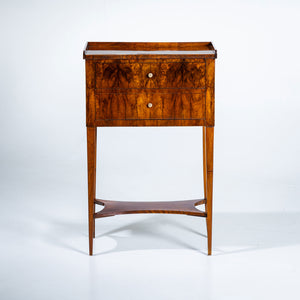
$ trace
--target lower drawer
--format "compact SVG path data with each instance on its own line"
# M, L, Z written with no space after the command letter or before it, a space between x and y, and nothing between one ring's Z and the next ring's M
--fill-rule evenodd
M96 105L96 121L99 120L205 120L205 94L204 90L199 90L191 92L189 91L177 93L173 91L162 93L164 92L153 92L149 91L140 91L128 93L116 92L103 92L95 95Z

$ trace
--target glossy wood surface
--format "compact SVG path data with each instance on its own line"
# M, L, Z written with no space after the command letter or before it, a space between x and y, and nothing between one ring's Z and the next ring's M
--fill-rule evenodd
M214 126L215 122L215 97L214 93L215 89L214 83L215 85L215 60L213 59L207 59L206 62L206 109L205 107L206 115L206 126Z
M182 57L182 53L178 54L177 51L184 52L185 57L194 58L216 58L218 53L211 42L180 42L176 43L172 42L162 42L158 43L142 42L137 43L135 42L88 42L85 47L83 53L83 57L88 60L109 59L146 59L154 57L159 59L164 58L178 58ZM148 54L144 52L148 50Z
M105 88L118 88L122 89L141 88L205 88L205 59L173 60L166 60L152 61L147 60L145 61L116 60L112 62L108 62L104 60L95 64L96 80L96 89ZM150 73L154 76L149 79L148 75Z
M96 126L95 125L95 112L96 114L95 107L95 65L92 61L86 60L85 64L86 68L86 125L90 127Z
M95 199L96 204L104 206L105 208L95 214L95 218L107 217L111 216L127 214L148 213L173 214L183 214L187 215L196 216L206 217L206 212L199 209L195 207L200 205L205 204L206 200L204 199L187 200L179 201L166 201L160 202L154 201L150 202L146 202L138 201L140 202L120 201L114 201L108 200Z
M93 239L95 235L95 219L105 217L125 214L142 213L160 213L183 214L206 218L208 247L208 255L212 254L212 214L213 180L213 160L215 109L215 65L216 51L211 42L195 43L130 43L88 42L84 51L84 57L86 61L86 114L88 158L89 232L89 254L93 255ZM203 165L204 199L164 202L130 202L96 199L96 156L97 128L106 126L203 126ZM95 212L95 204L105 206L102 210ZM204 211L199 210L196 206L202 204L206 206Z
M214 127L206 127L205 132L205 143L206 159L205 163L206 175L206 190L205 188L206 196L206 211L207 215L206 219L207 227L208 249L208 255L211 255L212 249L212 213L213 205L212 207L213 195L213 164L214 142Z
M101 120L191 120L196 119L205 120L205 90L200 90L193 92L188 91L183 91L179 94L171 90L166 90L158 92L144 90L134 91L128 92L103 92L95 96L96 106L96 121ZM152 106L149 109L148 105L150 102Z
M167 58L161 59L156 57L141 59L137 56L133 59L110 59L86 60L87 111L87 126L214 126L214 59L202 58L200 54L196 59L184 54L180 58L172 59ZM168 43L160 45L151 43L143 43L135 45L131 43L89 43L87 47L107 50L111 45L111 51L118 49L168 49ZM187 49L191 50L202 49L214 49L210 43L175 43L170 45L171 49ZM150 102L151 108L147 107Z
M87 152L88 164L87 162L88 168L88 208L89 230L89 254L92 255L93 253L93 239L95 236L95 221L94 217L95 211L95 205L94 201L96 194L96 168L97 146L97 127L87 127Z
M112 51L117 50L121 50L152 51L167 50L165 51L174 50L190 51L207 50L215 50L213 46L212 42L88 42L86 45L84 50L110 50Z

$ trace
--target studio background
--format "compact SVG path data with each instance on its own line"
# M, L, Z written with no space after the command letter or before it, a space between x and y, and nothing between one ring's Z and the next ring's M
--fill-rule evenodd
M101 284L103 299L117 299L118 289L107 295L113 279L121 281L125 299L183 299L190 281L197 283L196 276L206 278L207 273L197 274L202 264L211 270L204 292L208 299L217 297L222 290L229 299L243 297L238 292L234 293L221 283L221 274L227 273L226 256L219 255L217 266L203 254L199 254L195 249L207 247L204 239L190 248L186 245L198 238L180 230L184 223L205 234L204 222L180 216L131 216L98 220L97 229L100 236L95 246L100 254L93 260L87 257L87 193L85 103L85 71L82 51L86 41L183 41L213 41L218 53L216 64L216 114L214 168L214 252L221 254L232 248L249 249L262 246L265 250L299 245L300 187L299 74L300 70L298 29L300 25L300 3L296 1L89 1L30 1L1 1L0 6L1 15L0 80L0 123L1 144L0 151L0 222L3 241L0 245L1 252L0 293L3 299L17 299L22 295L37 300L52 283L53 288L48 294L49 299L64 295L86 299L97 293L97 278L104 278ZM202 129L197 127L177 128L98 128L97 196L105 199L128 200L172 200L200 198L203 194L202 177ZM281 288L291 288L299 274L293 266L300 265L299 259L292 263L285 261L283 269L291 275ZM269 282L257 280L257 286L271 287L278 279L276 271L268 269L272 274ZM124 277L132 283L137 277L141 280L139 292L133 293L128 282L124 283ZM60 265L68 273L69 281L63 285L56 267ZM262 256L254 262L267 262L267 268L274 263L265 252L259 252ZM153 283L153 291L147 295L142 292L149 285L148 279ZM223 269L214 273L221 259L225 259ZM13 281L21 279L21 288L14 290ZM273 294L279 296L284 295L278 285ZM171 251L171 255L164 252L161 257L155 249ZM168 298L167 290L175 287L174 295ZM114 237L108 233L119 228L120 232ZM163 270L159 273L156 268L158 259ZM197 293L190 295L189 299L198 299ZM172 269L174 259L178 264L176 270ZM226 238L232 229L236 235ZM171 233L160 234L167 227ZM253 279L249 272L244 278ZM185 263L180 261L185 252ZM172 222L179 226L172 228ZM131 267L131 273L124 272Z

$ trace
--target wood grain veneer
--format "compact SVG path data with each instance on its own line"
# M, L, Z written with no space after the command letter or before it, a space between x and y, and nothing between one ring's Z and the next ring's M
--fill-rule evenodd
M95 219L105 217L124 214L141 213L161 213L184 214L194 216L205 217L207 225L208 252L211 256L212 244L212 206L213 184L213 159L215 112L215 60L218 53L211 42L171 43L97 42L88 42L83 52L83 56L86 61L86 116L88 160L89 238L89 254L93 255L93 239L95 235ZM203 157L204 199L164 202L130 202L96 199L96 161L97 127L108 126L203 126ZM105 206L103 210L96 212L95 205ZM198 210L197 205L205 205L205 211Z

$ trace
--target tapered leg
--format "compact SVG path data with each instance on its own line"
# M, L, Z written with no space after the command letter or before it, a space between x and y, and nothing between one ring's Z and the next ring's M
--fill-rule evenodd
M94 216L95 210L95 205L94 201L96 192L96 156L97 150L96 152L97 136L97 127L87 127L87 149L88 171L88 206L89 228L89 255L93 255L93 239L95 235L95 220Z
M203 126L203 173L204 191L204 197L206 200L207 196L207 171L206 154L206 128L207 127Z
M206 221L207 227L208 249L208 255L211 255L212 249L212 215L213 187L213 161L214 139L214 127L206 127L205 132L206 130L206 143L205 141L206 147L206 171L207 175L206 182L206 210L207 216Z
M95 217L93 220L93 238L95 238ZM96 204L94 204L94 214L96 209Z

